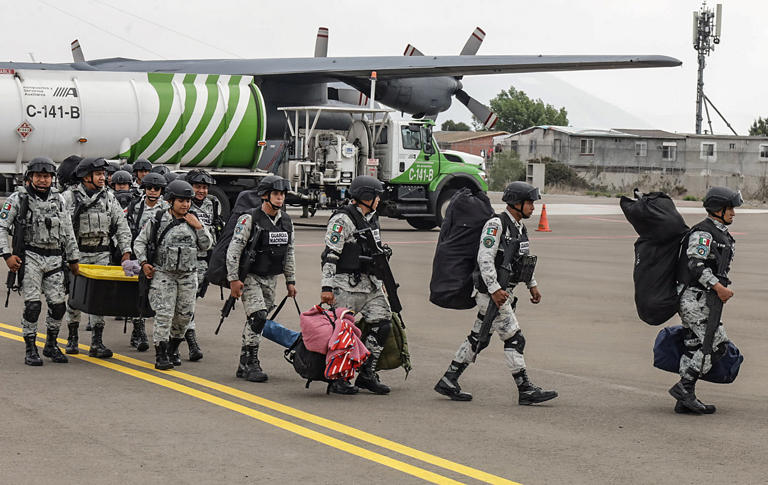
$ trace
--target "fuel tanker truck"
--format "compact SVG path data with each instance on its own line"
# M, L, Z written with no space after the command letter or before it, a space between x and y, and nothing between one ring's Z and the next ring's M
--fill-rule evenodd
M441 224L449 198L459 189L487 190L486 175L478 166L462 162L455 151L449 159L441 153L432 137L432 120L392 120L389 109L335 105L278 107L271 115L285 117L284 136L267 140L267 104L252 76L1 69L0 74L0 169L7 192L14 183L20 183L26 162L38 156L47 156L58 162L73 154L85 157L101 157L130 163L141 157L180 172L196 167L207 169L217 182L209 191L220 200L223 213L228 213L231 202L239 192L255 186L261 177L274 173L290 180L289 204L303 206L305 216L323 208L334 208L344 203L351 180L359 174L374 175L386 185L379 211L381 215L403 219L416 229L429 229Z

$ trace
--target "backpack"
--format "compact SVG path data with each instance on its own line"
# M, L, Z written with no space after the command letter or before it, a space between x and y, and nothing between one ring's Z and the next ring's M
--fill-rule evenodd
M650 325L661 325L677 313L679 296L677 290L677 268L682 246L689 229L669 196L661 192L653 192L634 199L622 197L620 203L622 211L639 236L634 245L634 296L637 313L641 320Z
M309 351L304 344L302 336L300 334L293 345L284 351L284 356L287 361L293 365L294 369L302 378L306 379L305 388L309 388L311 381L319 381L328 382L324 376L326 367L326 356L320 353Z
M470 309L476 305L472 295L474 287L472 274L474 270L483 226L494 214L490 201L485 193L481 192L474 193L466 187L454 194L447 209L440 233L433 261L432 277L430 283L430 302L443 308L456 309Z
M376 370L387 370L402 367L405 371L407 379L409 373L412 369L405 326L398 314L393 312L392 317L391 328L380 357L378 361ZM361 330L364 337L370 332L370 325L367 320L363 319L356 323Z
M255 190L249 190L240 193L230 214L230 216L213 249L210 256L208 269L206 273L207 280L212 284L223 287L229 287L229 282L227 277L226 254L240 216L261 206L262 200Z

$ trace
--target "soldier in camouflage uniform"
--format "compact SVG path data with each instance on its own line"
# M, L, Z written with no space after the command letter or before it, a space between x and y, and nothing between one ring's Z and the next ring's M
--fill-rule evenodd
M215 245L221 226L220 214L218 200L214 197L208 194L209 185L215 184L215 180L205 170L195 169L186 173L185 180L192 185L195 195L192 201L192 210L209 231ZM196 328L194 315L185 333L185 339L189 347L189 361L195 361L202 359L203 355L196 338ZM197 257L198 288L201 289L204 282L211 251L200 251Z
M105 169L107 162L102 158L86 158L79 163L75 174L82 182L64 193L65 208L69 212L81 255L80 262L86 264L108 265L111 259L110 248L110 238L116 238L118 250L122 253L122 261L129 259L131 250L131 235L123 210L112 192L105 187ZM112 356L112 351L103 345L102 338L105 323L103 316L89 315L89 321L93 327L89 357L108 358ZM78 331L81 312L68 307L67 314L69 334L65 351L69 354L78 354Z
M512 182L505 189L502 199L507 205L505 212L489 219L483 227L477 258L478 268L475 272L476 301L479 311L470 334L460 346L448 369L434 388L437 392L458 401L470 401L473 395L462 391L458 383L458 378L486 344L480 331L491 299L499 309L498 315L491 324L491 333L496 332L503 342L507 365L519 390L519 404L526 405L544 402L557 397L557 392L536 387L528 378L523 353L526 341L520 329L510 297L517 282L525 282L531 296L530 301L537 305L542 299L532 272L528 281L522 281L514 274L506 288L502 288L498 281L497 268L501 266L506 251L513 251L515 255L512 260L513 269L523 257L529 255L529 243L526 229L521 220L530 218L534 210L534 201L541 199L538 189L524 182Z
M359 256L367 254L367 249L362 246L355 236L355 231L371 228L376 239L380 244L380 229L375 211L383 191L383 184L372 176L357 176L348 189L353 202L339 210L330 218L325 237L325 249L322 255L321 302L352 309L372 325L369 333L362 336L366 347L372 353L361 368L354 386L343 380L331 382L330 391L341 394L355 394L361 386L376 394L389 394L390 388L381 382L375 370L391 328L392 312L380 279L372 274L372 268L367 264L361 262Z
M716 406L702 403L695 395L695 384L699 377L709 372L714 362L721 357L729 340L721 321L714 331L711 354L704 355L702 348L710 312L710 305L707 300L707 293L712 292L725 304L735 293L727 287L731 283L728 276L735 249L735 241L726 227L733 222L736 207L742 205L741 193L724 187L712 187L707 192L703 204L708 213L708 217L690 229L685 257L681 257L678 276L680 297L679 312L683 326L689 330L684 342L687 351L681 356L679 372L682 379L668 391L676 400L675 413L713 414L716 410Z
M115 196L122 208L123 208L126 213L128 208L133 199L133 193L131 192L132 180L131 174L123 170L117 170L112 176L112 188L114 191Z
M159 212L166 211L169 207L168 203L161 198L167 184L165 179L162 175L150 172L143 177L141 185L143 194L133 200L126 210L128 224L132 234L132 242L136 239L143 226ZM134 318L132 322L133 328L129 344L141 352L148 350L149 346L144 318Z
M170 210L159 213L145 225L134 243L135 254L146 277L151 280L149 299L152 309L156 312L153 336L156 353L155 369L166 370L181 365L181 361L171 359L184 339L184 331L194 313L197 288L196 259L198 250L208 250L211 246L211 239L207 230L194 214L189 211L194 190L186 181L175 180L166 187L165 199L170 203ZM156 245L156 258L148 262L148 249L149 245Z
M263 200L262 205L240 216L226 254L227 278L230 283L231 295L236 298L242 297L247 319L243 329L241 353L236 376L252 382L266 382L268 377L261 368L258 353L261 335L267 320L267 312L273 308L278 274L284 274L288 296L295 297L297 293L295 286L295 263L293 226L290 217L282 209L286 194L290 186L286 180L278 176L266 176L257 185L257 192ZM251 261L242 263L248 265L247 275L243 282L239 273L246 246L256 248L256 253ZM252 246L250 237L258 237Z
M65 363L69 360L60 350L56 341L66 309L62 251L72 273L77 274L79 253L71 222L63 207L64 203L62 196L52 186L56 168L52 161L45 157L37 157L29 163L25 176L26 187L22 187L8 197L0 212L0 251L10 271L17 272L24 264L24 274L21 283L24 300L24 310L22 320L23 336L26 347L25 364L33 366L43 366L36 347L37 322L42 309L41 293L45 296L48 309L46 320L47 335L43 355L58 363ZM12 254L12 249L8 245L9 232L18 231L21 225L25 226L23 254ZM20 213L25 204L25 214Z
M131 169L135 180L132 187L132 192L133 190L135 196L140 196L143 192L141 185L143 178L153 169L152 165L147 159L139 158L132 164Z

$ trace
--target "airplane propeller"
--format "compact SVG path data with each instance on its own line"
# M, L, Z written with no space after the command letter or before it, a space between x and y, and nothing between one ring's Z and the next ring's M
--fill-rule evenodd
M325 27L319 27L316 39L314 57L327 57L328 45L329 29Z
M457 100L464 104L467 108L483 125L487 129L492 130L498 120L498 116L494 113L488 107L481 103L464 91L460 80L463 76L456 76L457 83L456 89L453 93ZM477 53L484 39L486 34L480 27L476 27L466 42L459 55L464 55L471 56ZM423 56L424 54L411 44L407 44L403 56Z

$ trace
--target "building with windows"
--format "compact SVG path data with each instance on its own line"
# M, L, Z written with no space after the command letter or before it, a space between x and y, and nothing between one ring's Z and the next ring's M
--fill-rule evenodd
M489 158L494 149L494 138L507 135L507 131L438 131L433 133L434 138L441 150L453 150L472 154Z
M522 161L547 158L568 164L588 179L617 189L648 181L653 185L662 179L697 194L712 185L724 185L736 188L754 190L765 184L768 167L768 137L681 134L657 130L625 129L586 129L556 126L535 126L510 135L496 137L493 142L506 150L516 151Z

